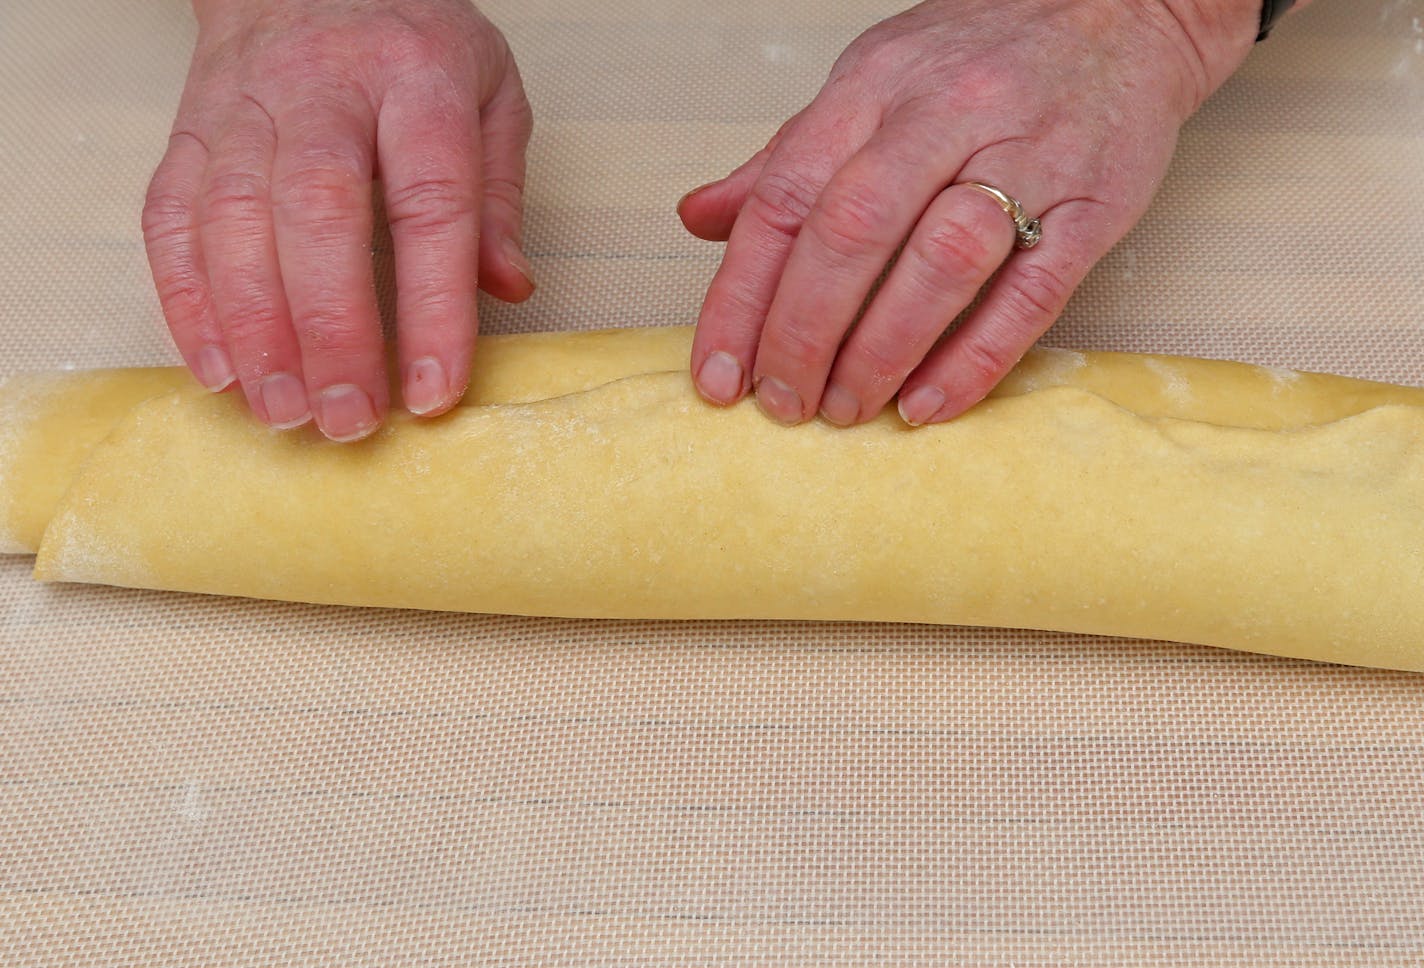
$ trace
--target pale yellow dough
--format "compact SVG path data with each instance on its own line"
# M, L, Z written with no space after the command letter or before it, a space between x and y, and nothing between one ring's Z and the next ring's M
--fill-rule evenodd
M1032 353L992 399L950 424L910 430L889 412L863 428L777 427L746 403L724 411L704 404L689 386L685 329L482 341L485 370L470 404L432 423L402 418L361 446L328 445L311 434L278 435L254 424L235 400L185 388L138 403L96 447L54 511L35 566L38 577L317 602L570 616L843 619L1011 626L1169 639L1354 664L1424 671L1424 390L1209 361L1056 351ZM66 438L61 414L26 432L29 457ZM0 509L13 482L32 472L16 464L0 482Z
M192 379L182 367L163 367L24 374L0 385L0 553L34 554L38 549L44 530L84 458L136 404L163 393L192 386ZM634 373L672 370L687 361L692 338L688 328L610 330L596 333L531 334L515 337L490 335L481 339L462 406L528 401L588 389ZM399 399L399 390L393 386L392 399Z

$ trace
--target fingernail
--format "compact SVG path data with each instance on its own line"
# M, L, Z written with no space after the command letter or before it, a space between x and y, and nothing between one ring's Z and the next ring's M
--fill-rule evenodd
M447 403L450 389L444 368L437 359L427 356L413 361L407 369L403 391L404 400L407 408L411 413L418 415L428 414Z
M236 377L230 358L225 349L220 346L210 344L202 348L197 357L198 378L203 385L212 392L219 392L232 384Z
M841 385L832 382L824 392L821 404L821 414L827 421L840 426L847 426L855 423L859 416L860 403L857 397Z
M320 393L318 423L324 435L335 442L348 442L358 440L369 435L378 425L374 407L368 395L357 386L350 384L338 384L327 388Z
M679 200L677 204L678 209L689 199L695 195L719 183L720 179L699 186L689 191L683 196Z
M274 429L285 430L303 425L311 419L307 393L304 384L292 374L281 372L266 376L259 385L260 396L267 413L269 425Z
M697 384L703 395L713 402L723 405L728 405L734 402L742 395L743 371L735 357L724 351L716 351L707 357L697 374Z
M775 377L763 377L758 383L756 390L757 404L766 415L783 424L794 424L803 420L803 408L801 400L795 390Z
M898 406L899 412L903 420L912 426L920 426L930 421L942 407L945 401L945 394L938 387L926 386L917 389L899 399Z
M512 239L508 239L504 242L503 249L506 258L510 263L529 283L532 288L535 284L532 265L520 248Z

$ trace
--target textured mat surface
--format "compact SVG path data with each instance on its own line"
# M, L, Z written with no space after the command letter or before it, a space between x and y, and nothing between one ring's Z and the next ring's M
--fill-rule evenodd
M540 964L1419 965L1424 954L1424 678L1155 643L968 629L775 623L612 623L349 610L31 583L25 559L0 559L0 961L8 965ZM1146 220L1094 272L1047 341L1061 345L1190 353L1424 384L1424 10L1401 0L1321 0L1282 26L1187 128L1174 169ZM528 237L542 289L523 307L484 306L489 332L690 322L720 250L685 236L671 211L681 192L729 170L811 97L843 44L896 6L852 0L701 4L647 0L499 0L483 7L511 38L535 108ZM177 1L10 0L0 15L0 371L172 361L137 231L143 185L161 153L192 40L191 14Z

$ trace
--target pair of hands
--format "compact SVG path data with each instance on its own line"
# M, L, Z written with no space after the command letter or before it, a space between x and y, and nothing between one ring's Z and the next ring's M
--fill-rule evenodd
M742 167L682 199L678 212L692 234L728 244L699 316L691 364L700 393L726 405L751 392L772 418L792 424L817 415L844 426L872 418L898 393L901 416L917 424L952 418L982 398L1053 322L1086 272L1141 217L1167 167L1180 125L1245 56L1255 34L1258 0L929 0L862 33L838 60L821 92ZM372 180L381 177L396 259L398 363L403 406L416 414L438 415L457 403L467 384L477 325L476 289L511 302L529 297L535 283L520 245L525 151L533 120L511 52L499 31L464 0L197 0L199 38L168 150L154 176L144 213L144 233L158 293L177 346L199 381L216 391L237 382L257 417L274 428L294 427L311 420L333 441L369 436L392 406L370 260ZM964 181L1000 186L1043 220L1042 244L1014 253L1014 225L997 203ZM982 301L945 340L940 337L987 284ZM899 257L861 316L867 295L902 244Z

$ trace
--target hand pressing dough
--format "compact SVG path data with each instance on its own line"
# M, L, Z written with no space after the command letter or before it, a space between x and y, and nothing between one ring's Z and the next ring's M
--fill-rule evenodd
M863 428L778 427L747 403L722 411L698 399L685 373L686 333L539 338L497 367L525 370L524 403L475 403L429 423L402 417L360 446L326 444L311 434L275 434L256 425L232 398L183 389L140 404L98 445L64 497L43 538L38 577L328 603L594 617L839 619L1010 626L1178 640L1321 660L1424 671L1424 391L1218 362L1057 351L1033 353L992 399L950 424L910 430L889 412ZM677 344L675 372L637 372L609 358L568 389L545 364L567 340L584 340L583 353L643 339ZM663 364L666 346L635 365Z

